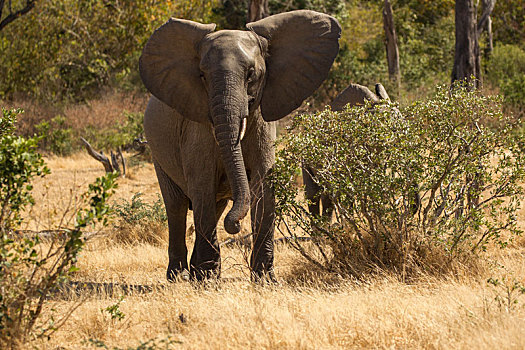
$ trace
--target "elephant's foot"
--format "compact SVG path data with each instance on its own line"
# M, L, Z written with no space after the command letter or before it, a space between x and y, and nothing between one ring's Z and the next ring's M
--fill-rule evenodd
M207 261L199 264L191 264L190 271L190 275L191 279L196 281L215 280L220 277L221 270L221 266L220 261L215 261L215 259L211 259Z
M196 268L192 268L190 271L190 276L192 280L198 281L217 280L220 276L220 268L206 269Z
M166 275L169 282L189 281L190 279L190 275L189 271L185 268L181 268L179 264L172 264L170 263L168 267Z
M264 284L277 284L278 282L275 276L273 269L269 270L260 270L252 271L251 278L254 283L266 285Z

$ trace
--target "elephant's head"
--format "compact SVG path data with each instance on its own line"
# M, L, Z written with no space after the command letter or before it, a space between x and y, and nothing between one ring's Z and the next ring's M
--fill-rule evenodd
M334 99L330 105L333 111L341 111L347 103L352 106L359 105L364 105L367 100L374 104L380 102L380 100L391 100L382 84L378 83L375 86L375 93L371 92L367 87L357 84L351 84L344 90Z
M338 51L341 28L333 17L312 11L301 10L275 15L247 25L248 31L223 30L215 32L215 24L203 24L180 19L171 19L154 32L144 48L140 61L140 74L145 85L152 94L186 118L199 123L211 123L232 190L234 204L224 221L226 231L233 234L240 232L240 220L248 213L250 198L248 182L243 160L240 141L242 125L246 118L253 118L259 108L265 121L276 121L291 112L316 90L326 77Z

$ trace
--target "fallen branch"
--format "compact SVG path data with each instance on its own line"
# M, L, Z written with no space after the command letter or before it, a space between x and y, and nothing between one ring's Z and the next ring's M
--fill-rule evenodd
M95 151L88 141L81 137L80 138L84 145L89 155L91 155L95 159L103 164L106 173L110 173L116 171L116 172L125 176L126 172L126 164L120 146L115 154L112 150L109 158L105 155L104 155L102 151L98 152ZM121 171L119 163L119 158L122 165L122 171Z

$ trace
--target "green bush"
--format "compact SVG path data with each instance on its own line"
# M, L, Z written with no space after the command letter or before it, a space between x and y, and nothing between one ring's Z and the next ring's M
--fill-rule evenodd
M40 137L39 148L50 152L62 156L71 154L74 150L73 131L71 128L66 126L66 121L65 117L59 115L48 121L44 121L34 126Z
M505 102L521 109L525 109L525 51L519 47L514 45L499 45L495 47L490 60L486 66L487 74L487 80L493 85L499 88L504 97Z
M435 96L428 100L414 103L398 111L395 104L347 108L339 113L327 110L311 115L300 115L295 118L289 132L282 140L273 177L276 192L278 217L285 222L291 236L303 233L313 236L318 256L296 244L306 258L322 267L360 274L364 268L375 266L400 272L403 277L413 276L418 271L442 271L458 266L452 262L464 262L494 244L504 247L513 236L519 233L516 214L519 207L522 190L520 183L524 178L524 155L519 149L509 127L495 128L487 126L503 120L499 100L460 88L451 91L447 88L439 88ZM302 163L316 167L315 180L332 200L336 208L335 222L309 215L294 180Z
M2 107L2 114L0 117L0 137L2 137L9 134L13 132L15 128L16 119L19 114L23 113L23 111L19 109L15 109L9 110Z
M404 36L399 35L400 65L400 69L404 86L408 90L414 90L423 85L435 86L434 80L443 81L448 81L453 64L454 54L455 39L452 33L454 33L454 16L448 16L442 18L433 25L428 27L418 27L414 28L415 32L410 35ZM405 25L409 25L414 26L413 22Z
M124 112L125 121L117 123L112 127L104 130L99 130L94 126L86 129L85 134L89 139L93 141L94 146L99 149L114 150L120 147L127 149L131 148L135 140L144 138L143 122L144 118L144 113L134 113Z
M62 229L64 237L56 237L47 245L41 243L39 235L25 236L18 234L15 230L22 219L20 214L27 205L35 203L31 193L32 187L31 182L34 177L47 175L49 171L40 155L36 150L39 137L26 139L12 135L16 117L22 111L2 109L0 143L0 276L0 347L7 349L19 348L32 337L48 335L58 328L70 314L69 309L56 320L52 314L48 320L42 320L41 314L50 294L77 270L75 266L78 255L84 244L82 230L96 222L106 224L109 211L107 200L114 190L116 174L109 174L96 180L83 196L86 206L78 210L74 227L70 229Z
M95 126L90 126L80 129L74 129L69 126L65 117L58 115L49 120L45 120L34 126L39 136L38 140L38 148L43 151L62 156L68 155L81 149L80 137L87 138L96 150L114 151L120 148L126 150L133 149L135 140L143 140L144 137L143 124L144 113L130 113L125 111L123 112L125 119L123 122L116 122L112 126L102 129Z
M36 151L39 141L39 137L27 138L29 139L13 135L14 126L17 116L23 112L20 110L8 110L2 107L2 116L0 122L2 130L0 137L0 231L5 231L14 228L21 221L20 212L29 204L35 203L31 193L32 187L31 182L34 177L40 176L44 176L49 173L49 169L46 167L41 155Z

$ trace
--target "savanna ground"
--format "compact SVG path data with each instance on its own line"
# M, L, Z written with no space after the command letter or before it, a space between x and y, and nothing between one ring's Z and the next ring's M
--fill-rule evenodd
M247 264L247 251L239 245L222 247L222 277L219 282L200 285L184 282L170 284L164 279L167 260L167 228L152 227L153 234L165 237L161 245L119 243L115 238L115 229L111 225L89 240L81 255L74 280L86 282L111 282L153 286L153 291L124 293L117 288L111 293L86 291L76 294L59 295L47 305L47 316L54 308L58 314L81 302L64 325L50 339L33 342L32 346L48 349L73 349L103 347L134 348L147 341L149 346L204 349L229 348L289 348L314 349L337 348L525 348L525 297L516 290L508 293L503 285L495 286L486 282L490 278L505 279L509 287L514 281L525 284L525 239L519 238L509 249L492 249L476 270L466 269L458 274L438 277L422 276L416 281L404 283L391 274L378 274L365 280L357 280L326 274L308 265L296 251L288 245L280 244L276 247L276 273L280 283L274 287L251 284ZM36 204L26 216L28 228L40 230L55 227L76 197L87 185L103 173L102 166L86 154L78 153L68 157L49 156L45 159L53 173L36 181L34 193ZM112 201L128 200L137 192L144 192L143 200L151 202L157 199L159 191L153 167L149 162L130 169L128 177L119 179L119 187ZM221 242L231 237L222 228L222 218L218 229ZM241 234L247 233L249 225L245 220ZM520 212L521 223L525 224L525 209ZM188 213L188 227L192 222L192 212ZM104 309L116 305L112 313ZM188 234L189 247L193 238Z

